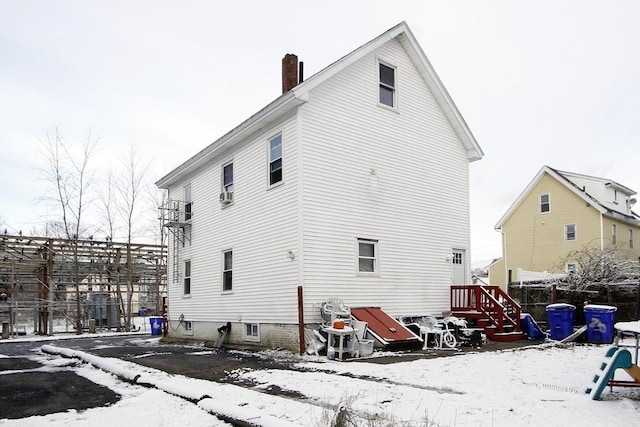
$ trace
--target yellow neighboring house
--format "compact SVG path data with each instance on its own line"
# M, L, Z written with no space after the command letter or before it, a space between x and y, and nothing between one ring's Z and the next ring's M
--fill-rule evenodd
M507 283L525 280L523 272L542 272L550 274L564 274L576 267L566 258L570 251L580 250L597 244L600 248L615 247L628 255L630 259L638 260L640 256L640 216L630 210L636 201L634 191L612 180L558 170L544 166L511 206L496 225L496 230L502 233L502 257L489 267L490 283L506 288Z

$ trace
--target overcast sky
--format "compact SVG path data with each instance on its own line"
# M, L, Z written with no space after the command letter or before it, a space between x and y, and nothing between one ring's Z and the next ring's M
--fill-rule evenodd
M0 225L12 233L42 225L53 213L38 200L50 191L37 169L47 164L37 150L47 128L57 124L66 142L81 142L90 133L101 137L100 150L94 160L102 166L115 163L131 144L153 162L152 182L252 115L281 94L281 56L295 52L304 63L306 76L314 73L402 21L408 23L486 155L471 165L471 256L475 266L500 255L500 239L494 225L544 164L554 168L611 179L640 192L640 1L608 1L390 2L382 1L342 2L112 1L24 1L0 0Z

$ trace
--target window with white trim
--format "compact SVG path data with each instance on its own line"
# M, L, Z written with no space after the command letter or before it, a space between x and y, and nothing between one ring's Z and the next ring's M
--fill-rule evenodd
M259 324L253 323L247 323L245 324L244 333L244 339L247 341L255 341L259 342L260 340L260 331Z
M617 244L617 226L616 224L612 224L612 244L615 245Z
M283 180L282 138L282 134L278 134L269 140L269 186L279 183Z
M191 186L190 184L184 187L184 217L185 221L188 221L192 219L192 199Z
M184 263L183 287L183 294L186 295L190 295L191 287L191 261L189 260L185 260Z
M222 191L232 193L234 189L233 162L230 162L222 166Z
M233 288L233 250L223 251L223 268L222 277L223 287L223 291L231 291Z
M396 108L396 68L386 64L379 62L379 103L392 108Z
M550 195L546 193L539 195L539 212L542 213L546 213L550 211Z
M377 241L368 239L358 239L358 273L377 273Z
M575 241L577 237L576 225L574 224L568 224L564 226L565 232L565 241Z
M565 267L565 270L567 274L575 274L577 271L577 264L575 263L567 263Z

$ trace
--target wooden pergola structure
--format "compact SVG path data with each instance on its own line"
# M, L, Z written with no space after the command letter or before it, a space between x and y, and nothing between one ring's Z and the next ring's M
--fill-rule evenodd
M90 239L70 239L0 234L0 321L9 322L11 334L19 333L32 325L34 333L51 335L54 331L54 319L63 319L79 333L90 326L90 320L98 318L98 326L113 327L117 329L128 326L132 311L136 309L152 314L160 314L162 305L162 297L166 295L166 246L135 243L120 243L109 240L101 241Z

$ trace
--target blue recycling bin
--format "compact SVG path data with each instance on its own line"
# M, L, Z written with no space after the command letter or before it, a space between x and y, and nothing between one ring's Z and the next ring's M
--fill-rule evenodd
M615 325L615 314L617 310L617 307L604 305L589 304L584 307L584 312L587 329L587 339L589 343L594 343L598 344L603 343L613 343L615 332L614 323Z
M158 336L162 334L162 317L154 316L150 317L149 318L151 330L151 335L156 336Z
M561 340L567 337L573 333L573 328L575 317L575 311L576 307L574 305L563 303L557 303L546 306L547 317L549 322L549 337L554 340Z

